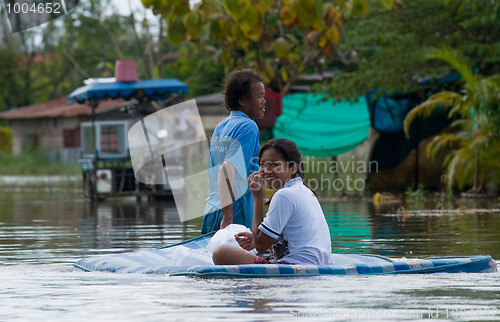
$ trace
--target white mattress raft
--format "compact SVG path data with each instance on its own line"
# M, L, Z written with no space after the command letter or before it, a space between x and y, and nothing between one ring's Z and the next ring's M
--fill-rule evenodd
M203 276L230 276L253 277L288 276L348 275L403 274L430 273L484 273L497 272L497 264L490 256L486 255L463 257L449 257L418 259L411 259L403 258L397 259L376 255L346 254L332 254L334 265L324 266L309 265L259 264L235 265L214 265L212 259L212 253L216 246L223 244L231 244L238 246L233 236L238 232L248 228L237 225L232 225L227 229L214 233L203 235L178 244L162 248L108 255L103 255L82 259L74 263L74 267L87 271L100 271L118 273L134 273Z

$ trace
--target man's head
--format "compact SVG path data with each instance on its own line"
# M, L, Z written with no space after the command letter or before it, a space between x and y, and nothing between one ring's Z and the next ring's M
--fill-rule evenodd
M264 115L266 101L264 97L265 91L262 76L253 70L249 69L244 69L233 72L229 76L225 87L224 96L224 107L229 110L238 110L244 113L251 119L261 119Z

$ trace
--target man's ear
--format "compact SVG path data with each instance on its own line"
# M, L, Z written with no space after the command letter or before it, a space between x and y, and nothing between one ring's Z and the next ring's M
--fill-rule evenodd
M239 107L245 107L247 100L246 98L243 98L238 101L239 105Z

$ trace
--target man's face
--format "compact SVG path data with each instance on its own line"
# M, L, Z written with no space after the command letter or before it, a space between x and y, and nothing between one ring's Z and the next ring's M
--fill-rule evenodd
M241 111L247 115L251 120L262 119L264 116L266 104L264 83L257 81L253 81L251 85L251 92L249 97L245 99L240 100L240 104L242 108Z

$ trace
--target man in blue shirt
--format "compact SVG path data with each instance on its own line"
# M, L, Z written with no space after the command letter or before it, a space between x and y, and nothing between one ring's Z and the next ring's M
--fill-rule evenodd
M224 107L230 111L230 115L219 123L215 129L210 144L209 169L209 180L210 192L206 202L201 232L206 233L221 229L232 223L244 225L251 229L253 212L253 198L248 188L247 177L258 170L259 132L257 125L253 120L260 119L264 116L266 101L264 96L265 90L262 76L251 69L244 69L232 73L228 77L224 93Z

